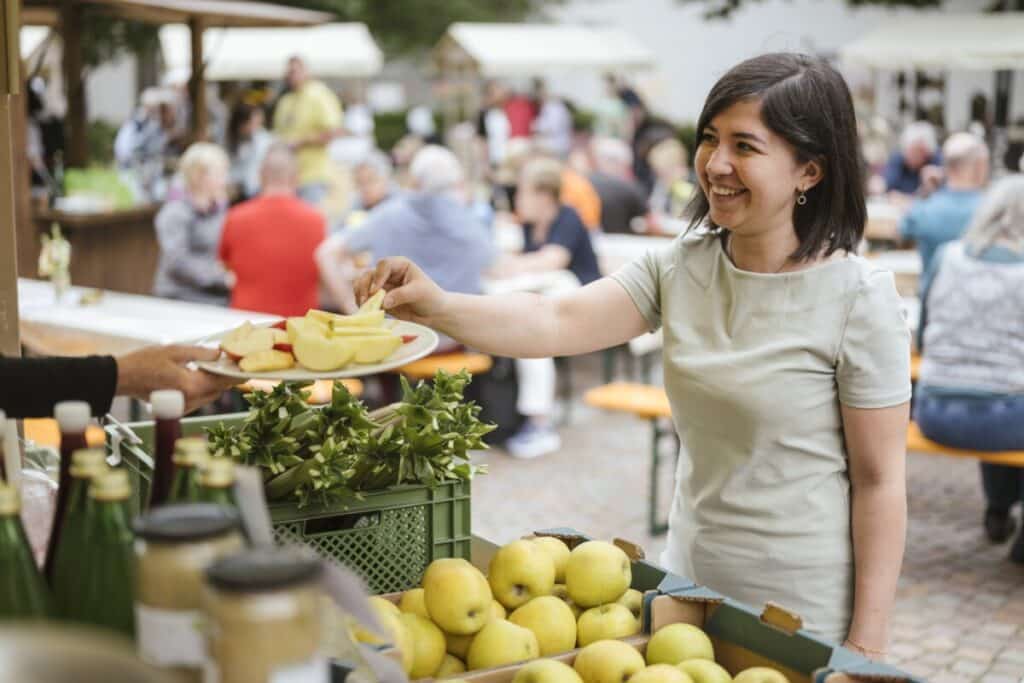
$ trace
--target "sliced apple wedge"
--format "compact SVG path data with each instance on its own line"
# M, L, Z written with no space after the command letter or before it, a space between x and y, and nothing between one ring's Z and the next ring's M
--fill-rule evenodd
M289 336L286 330L279 329L273 326L271 329L273 336L273 340L275 345L280 344L289 343Z
M288 342L294 345L296 337L301 333L326 337L330 330L328 325L316 319L305 317L291 317L287 319L287 330Z
M347 337L347 341L355 345L355 362L365 364L376 363L384 360L402 345L402 337L395 335L375 335L360 337Z
M358 309L358 313L364 313L373 312L381 310L385 293L384 289L380 289Z
M332 327L351 327L355 326L368 327L379 327L383 323L385 314L381 310L350 315L341 315L315 309L311 309L307 312L306 317L329 325Z
M332 328L328 336L333 337L345 337L382 336L388 336L393 334L390 330L379 327L362 327L357 326L353 327L338 327Z
M267 328L254 328L250 327L250 331L245 336L231 335L225 338L221 343L221 349L234 359L243 358L248 355L260 351L267 351L272 350L274 343L274 330Z
M343 367L353 360L357 348L346 339L333 339L311 334L300 334L293 340L293 352L296 360L307 369L316 372L334 371Z
M248 354L239 361L239 367L243 372L262 373L288 369L294 366L295 360L291 353L275 350L264 350Z

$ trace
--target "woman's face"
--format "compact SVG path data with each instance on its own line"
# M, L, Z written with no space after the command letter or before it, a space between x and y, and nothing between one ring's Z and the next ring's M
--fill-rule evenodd
M800 191L806 191L821 179L821 171L817 162L798 163L792 146L769 129L761 120L761 100L739 101L718 114L700 134L694 164L701 187L708 199L712 221L740 236L751 236L783 230L793 231L792 217L796 198Z
M217 202L225 200L227 196L228 174L227 169L220 164L214 163L198 171L190 185L190 193L194 202L204 209L208 208Z

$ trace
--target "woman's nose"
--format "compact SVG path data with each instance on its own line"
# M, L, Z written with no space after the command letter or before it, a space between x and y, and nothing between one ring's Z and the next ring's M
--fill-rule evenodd
M713 177L729 175L732 171L731 161L727 153L720 146L712 150L705 166L706 174Z

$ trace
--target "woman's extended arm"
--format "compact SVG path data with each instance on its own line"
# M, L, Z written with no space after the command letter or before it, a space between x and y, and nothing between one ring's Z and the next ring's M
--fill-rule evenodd
M852 516L852 531L855 562L855 586L854 613L846 645L875 658L881 657L887 651L890 618L903 557L907 519L906 487L905 483L906 433L909 415L909 402L892 407L873 409L859 409L843 405L841 410L850 468Z
M375 269L360 276L355 285L356 299L361 303L382 287L388 292L383 305L395 317L427 325L474 349L497 355L516 357L552 357L585 353L621 344L647 331L648 325L623 287L612 279L604 278L563 296L553 297L524 293L495 296L476 296L444 292L407 258L393 258L380 261Z

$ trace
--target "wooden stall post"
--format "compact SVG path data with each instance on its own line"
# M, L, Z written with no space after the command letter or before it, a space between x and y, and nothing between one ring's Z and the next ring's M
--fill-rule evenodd
M66 122L67 138L64 163L66 167L85 167L88 162L86 91L83 79L83 68L81 42L83 7L77 0L62 0L60 7L60 31L63 44L62 66L67 102Z
M0 355L20 355L17 285L16 242L14 214L14 171L13 156L14 142L11 130L11 118L12 96L18 93L20 80L19 10L20 0L0 0L0 23L0 33L3 37L6 49L0 50Z
M206 92L204 74L203 40L204 22L200 17L194 16L189 21L189 25L191 37L191 72L188 89L191 101L191 116L192 134L189 138L193 141L207 140L207 119Z

